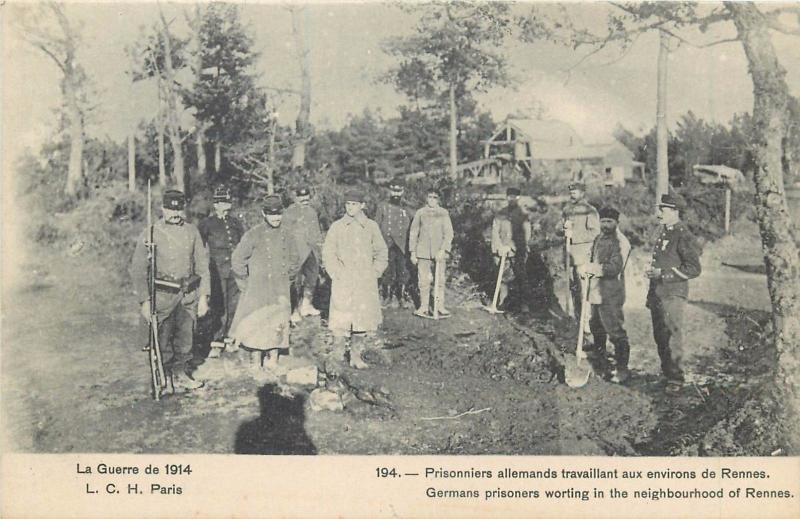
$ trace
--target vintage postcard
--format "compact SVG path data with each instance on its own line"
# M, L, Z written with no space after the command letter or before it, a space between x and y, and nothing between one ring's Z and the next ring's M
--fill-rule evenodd
M765 517L800 515L800 294L797 223L800 217L800 9L794 2L512 2L439 0L431 2L1 2L2 291L1 372L2 517Z

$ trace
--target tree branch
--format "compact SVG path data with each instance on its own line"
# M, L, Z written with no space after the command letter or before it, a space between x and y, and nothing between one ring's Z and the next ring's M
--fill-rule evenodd
M29 41L30 44L39 49L51 58L57 65L62 71L66 76L68 73L66 66L53 52L46 47L44 43L39 42L35 42Z

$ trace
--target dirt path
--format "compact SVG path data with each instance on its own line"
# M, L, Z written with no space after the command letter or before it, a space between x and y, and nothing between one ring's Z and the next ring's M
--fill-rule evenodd
M694 377L682 396L665 398L657 383L658 365L636 266L629 271L627 321L632 341L631 366L637 373L630 387L619 387L593 377L584 389L571 389L553 379L555 366L547 348L574 345L574 333L551 322L529 321L520 334L521 320L483 313L472 300L457 301L453 318L442 321L423 321L402 310L385 311L384 349L369 352L370 370L341 370L338 380L328 382L344 396L344 412L312 411L306 401L312 387L286 384L282 377L254 376L232 356L210 362L207 387L188 395L172 396L157 404L149 398L146 356L137 337L137 314L116 278L81 258L42 258L25 270L39 270L4 300L2 377L4 444L13 450L40 452L92 452L398 454L460 453L481 454L669 454L684 447L688 433L668 424L707 415L720 416L730 410L716 404L743 405L740 399L716 393L716 389L753 375L731 367L736 355L746 352L738 338L730 339L732 321L753 323L752 328L732 333L745 336L759 326L766 293L764 277L717 265L719 257L711 254L702 278L693 285L688 320L691 347L686 364ZM320 364L326 336L318 318L306 319L293 333L293 356L284 363L287 368ZM692 445L701 444L721 420L709 419L702 430L688 432ZM743 310L730 304L741 299Z

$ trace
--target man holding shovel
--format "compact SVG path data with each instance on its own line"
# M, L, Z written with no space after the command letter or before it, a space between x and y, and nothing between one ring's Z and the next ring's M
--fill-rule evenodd
M589 262L592 244L599 231L599 219L597 210L586 200L584 183L580 182L573 182L568 185L569 193L569 200L563 210L563 231L566 238L567 256L569 267L567 274L570 280L569 286L572 299L575 317L580 319L581 311L583 282L578 273L578 268Z
M420 298L420 307L414 312L415 316L430 318L448 317L450 313L445 307L445 293L444 289L445 265L446 258L451 249L453 237L453 227L448 211L440 206L440 196L437 190L432 188L427 191L426 198L426 205L417 211L412 221L409 238L409 250L411 262L417 266ZM429 304L432 276L431 271L435 266L434 309L433 315L429 310Z
M520 190L511 186L507 191L508 205L495 215L492 225L491 248L494 256L496 265L504 265L503 258L505 257L511 268L504 268L502 273L498 273L499 289L498 298L493 304L489 311L496 311L503 306L509 291L508 285L513 282L518 290L522 290L526 283L526 264L528 256L528 246L531 236L531 226L526 212L518 203Z

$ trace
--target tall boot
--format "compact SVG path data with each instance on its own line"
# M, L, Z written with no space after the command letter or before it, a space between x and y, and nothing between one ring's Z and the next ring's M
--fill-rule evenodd
M628 367L630 348L629 343L627 338L623 339L614 340L616 368L613 373L611 381L615 383L624 384L629 381L631 376Z
M349 366L355 369L366 369L370 366L363 360L362 354L365 349L365 341L366 339L363 335L356 338L351 338L351 345L349 359Z

